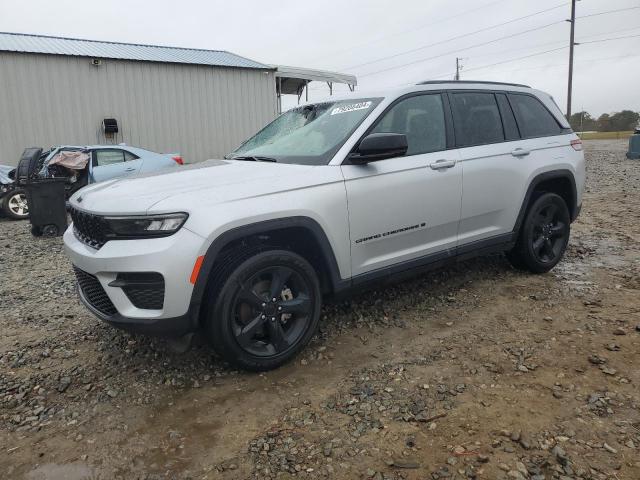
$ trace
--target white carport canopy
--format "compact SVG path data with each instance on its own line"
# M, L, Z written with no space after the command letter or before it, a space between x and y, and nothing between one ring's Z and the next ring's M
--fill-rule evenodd
M357 78L353 75L343 73L295 67L288 66L274 65L276 81L276 86L278 102L278 111L281 112L281 95L286 94L294 94L298 96L298 103L303 93L306 95L306 100L308 100L308 84L313 81L325 82L328 86L330 95L332 95L334 82L348 85L349 88L352 92L357 84Z

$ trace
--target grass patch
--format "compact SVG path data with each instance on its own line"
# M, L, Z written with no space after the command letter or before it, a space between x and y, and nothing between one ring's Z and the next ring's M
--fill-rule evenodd
M633 133L633 131L620 131L616 132L591 132L577 133L580 138L584 140L591 140L604 139L608 140L617 139L628 139Z

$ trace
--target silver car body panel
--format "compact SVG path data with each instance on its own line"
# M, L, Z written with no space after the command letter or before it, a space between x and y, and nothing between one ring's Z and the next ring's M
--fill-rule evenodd
M185 212L190 215L181 231L171 237L155 239L111 241L97 251L75 238L72 225L65 234L65 244L74 264L99 279L121 314L133 318L145 318L145 310L137 311L123 296L108 288L109 279L117 272L158 271L167 276L167 308L153 312L154 318L170 318L188 311L194 289L190 279L197 258L206 254L212 244L225 233L241 227L271 220L305 217L319 225L326 236L339 271L340 280L345 282L431 255L445 254L513 232L530 184L539 175L556 171L569 171L575 181L577 209L581 204L585 178L584 155L570 144L578 138L574 133L463 148L453 148L438 152L387 159L363 165L343 164L349 153L364 134L393 101L408 94L459 89L519 92L535 95L553 114L564 128L570 127L548 94L524 87L480 84L450 84L412 86L391 91L358 93L329 99L376 97L383 98L326 165L312 166L230 160L214 160L183 168L167 175L141 175L89 186L69 199L72 207L98 215L131 215ZM511 153L518 148L529 149L530 155L521 158ZM444 160L451 168L435 169L429 165Z

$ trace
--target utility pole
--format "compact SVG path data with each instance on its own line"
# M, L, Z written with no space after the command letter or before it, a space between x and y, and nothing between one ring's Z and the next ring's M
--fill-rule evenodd
M460 73L461 67L460 62L461 58L457 57L456 58L456 69L455 80L458 81L460 80Z
M567 111L566 113L567 119L570 118L571 114L572 90L573 72L574 45L575 45L574 39L575 37L575 22L576 0L572 0L571 9L571 19L568 21L571 23L570 32L569 59L568 81L567 100Z

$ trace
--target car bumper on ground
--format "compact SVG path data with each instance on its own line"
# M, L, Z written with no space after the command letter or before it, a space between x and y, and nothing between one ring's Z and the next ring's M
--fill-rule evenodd
M197 328L197 321L190 313L190 305L193 288L190 278L194 264L203 245L203 238L184 228L169 237L149 239L108 241L100 250L89 247L75 236L72 224L64 234L65 248L72 262L77 281L80 298L90 311L99 318L119 328L140 333L175 336L190 332Z

